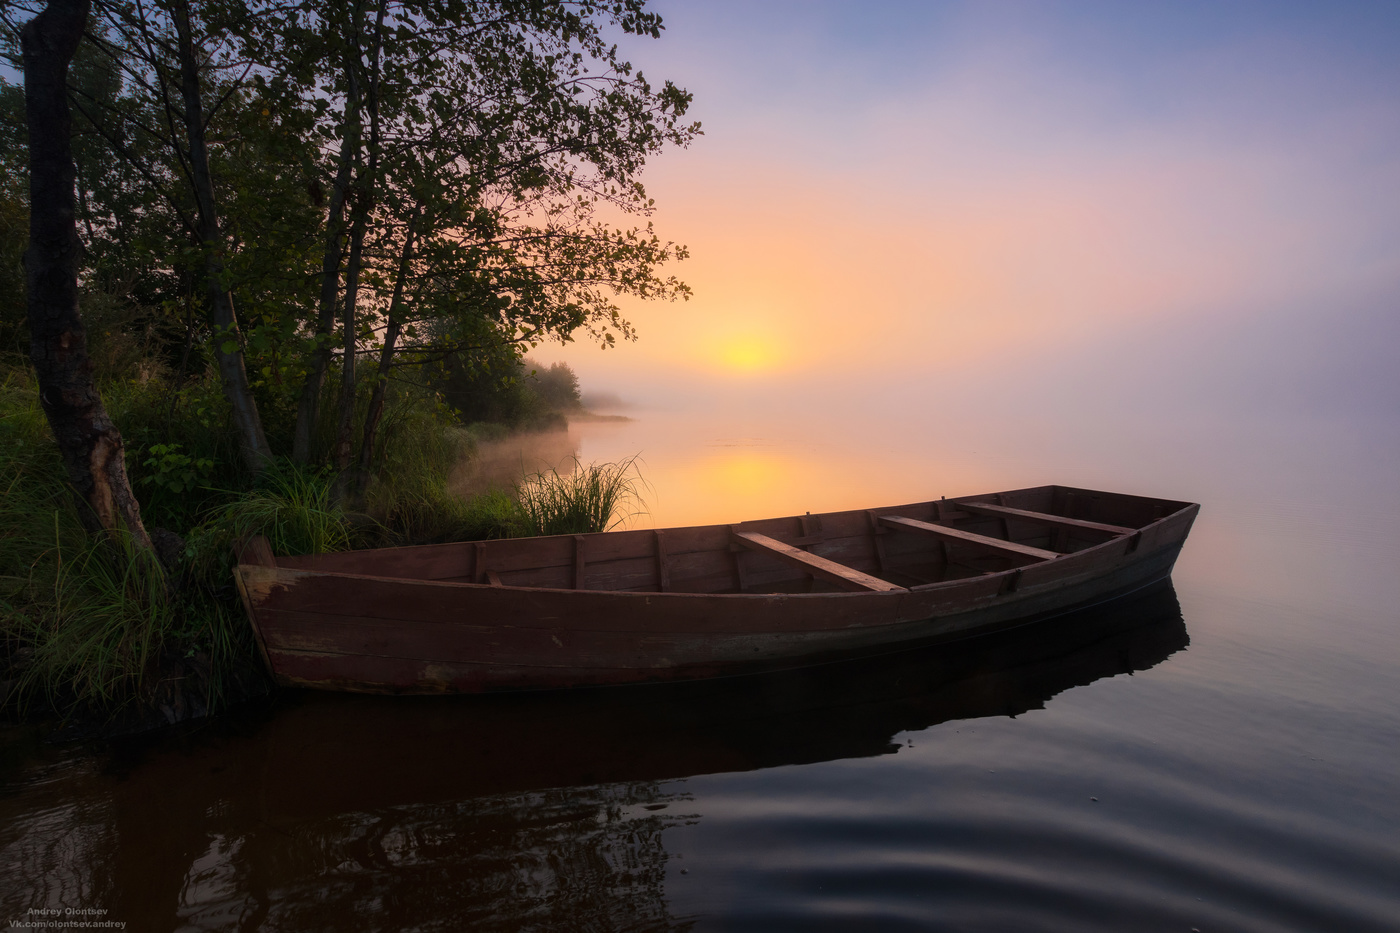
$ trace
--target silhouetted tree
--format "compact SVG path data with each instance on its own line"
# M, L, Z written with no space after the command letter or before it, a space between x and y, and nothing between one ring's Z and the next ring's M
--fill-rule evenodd
M85 331L78 307L78 278L82 249L76 226L76 170L70 137L71 123L67 92L68 67L77 49L89 13L89 0L55 0L24 26L21 35L29 150L30 240L25 257L31 359L37 375L40 401L53 431L85 524L94 531L127 532L140 547L152 548L126 473L122 436L109 417L93 381Z

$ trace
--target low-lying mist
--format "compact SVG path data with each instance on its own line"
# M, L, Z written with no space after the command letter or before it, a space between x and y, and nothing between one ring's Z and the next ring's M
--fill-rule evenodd
M450 491L463 496L477 495L492 489L512 489L527 475L553 469L565 476L572 472L579 452L579 438L569 430L517 433L496 439L478 441L475 451L458 462L449 482Z

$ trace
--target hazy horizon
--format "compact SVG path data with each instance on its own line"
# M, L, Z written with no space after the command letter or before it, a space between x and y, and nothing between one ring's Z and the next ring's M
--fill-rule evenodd
M669 77L691 90L706 134L688 151L662 154L646 170L658 233L689 246L693 257L670 268L696 291L685 304L624 303L641 339L606 352L584 342L540 347L532 356L571 363L587 393L612 394L642 410L827 405L858 411L894 394L949 398L1008 412L1030 391L1042 405L1180 417L1225 409L1254 416L1394 421L1400 361L1400 62L1393 52L1400 12L1366 5L1245 4L1235 5L987 4L688 4L658 3L668 25L660 42L628 40L623 48L653 81Z

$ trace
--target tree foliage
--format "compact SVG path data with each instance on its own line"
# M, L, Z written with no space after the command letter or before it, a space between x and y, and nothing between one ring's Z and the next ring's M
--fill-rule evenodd
M622 58L613 40L624 34L659 37L662 20L640 0L310 0L294 3L223 0L96 0L70 79L84 283L140 310L127 323L148 333L175 387L208 371L221 371L230 420L244 455L257 444L236 414L245 405L264 423L270 453L352 469L355 444L365 471L384 391L426 383L441 366L514 375L517 361L533 344L584 335L605 345L635 337L617 302L621 295L667 300L686 297L688 289L665 268L686 253L651 228L652 203L639 178L647 160L669 146L686 146L700 130L686 118L691 95L667 81L655 85ZM0 89L0 160L9 179L20 173L25 132L8 85ZM11 36L41 4L18 0L3 13ZM0 191L0 225L20 196ZM231 359L247 374L245 384L228 376ZM20 326L6 317L0 337Z

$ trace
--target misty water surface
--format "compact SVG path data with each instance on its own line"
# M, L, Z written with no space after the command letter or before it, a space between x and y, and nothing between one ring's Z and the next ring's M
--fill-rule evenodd
M779 418L672 403L667 410L632 408L630 423L586 423L544 443L543 455L594 460L642 454L649 511L633 525L694 523L883 504L1056 482L1201 501L1203 510L1169 589L1077 619L962 648L708 688L445 700L299 694L189 735L124 744L113 750L38 750L10 769L0 807L0 903L11 918L34 906L96 906L142 930L542 929L1389 930L1400 916L1400 682L1395 600L1396 436L1380 423L1223 418L1054 420L1000 409L994 416L896 404L857 420L831 406L793 407Z

